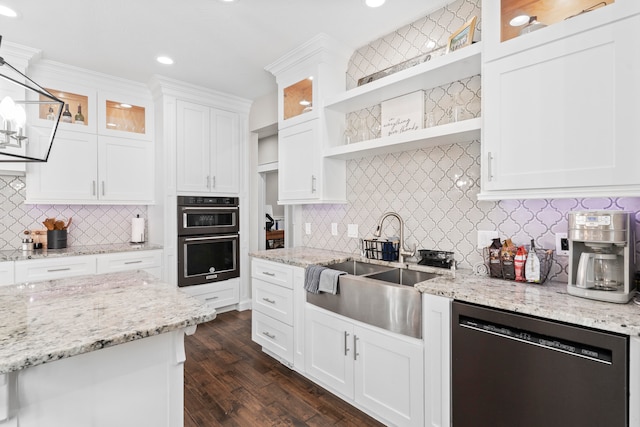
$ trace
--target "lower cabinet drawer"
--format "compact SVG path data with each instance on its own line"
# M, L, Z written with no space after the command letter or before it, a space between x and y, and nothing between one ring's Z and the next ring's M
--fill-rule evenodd
M254 311L258 311L277 320L289 325L293 325L293 290L285 288L281 286L265 282L259 279L252 278L253 292L253 302L252 307Z
M92 275L96 273L96 257L92 255L90 256L72 256L63 258L28 260L15 262L15 279L16 283L47 280L84 275Z
M288 364L293 365L293 327L285 324L262 313L254 310L252 313L252 340L281 359Z
M143 269L151 269L161 266L162 250L151 250L149 251L124 252L118 253L97 255L97 274Z
M7 261L5 262L0 262L0 286L5 285L9 285L14 284L14 261Z
M183 291L197 298L212 308L219 308L239 303L239 279L229 279L229 280L201 285L188 286L180 288Z

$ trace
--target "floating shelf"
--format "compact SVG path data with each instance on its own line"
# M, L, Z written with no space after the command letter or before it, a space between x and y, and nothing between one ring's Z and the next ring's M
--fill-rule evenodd
M324 157L339 159L353 159L391 153L471 141L481 139L482 118L474 118L458 122L441 125L387 137L332 147L325 150Z
M467 47L406 69L372 82L347 91L339 95L326 99L324 107L330 110L344 113L348 113L379 104L383 101L421 89L428 89L436 87L481 73L481 62L482 42L478 42Z

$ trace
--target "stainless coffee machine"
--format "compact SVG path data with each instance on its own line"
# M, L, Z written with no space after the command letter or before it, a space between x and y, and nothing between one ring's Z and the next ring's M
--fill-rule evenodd
M570 212L568 220L569 260L569 280L567 289L569 294L591 299L617 303L627 303L634 295L636 291L634 278L636 269L635 234L635 221L632 213L623 211L588 210Z

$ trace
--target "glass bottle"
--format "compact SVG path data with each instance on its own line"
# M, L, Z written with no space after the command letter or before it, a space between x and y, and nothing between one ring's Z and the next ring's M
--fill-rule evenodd
M78 107L77 112L74 118L74 122L77 124L83 124L84 126L84 117L81 111L81 106L79 103Z
M65 109L62 115L61 120L63 122L68 123L72 123L72 116L69 110L69 104L65 104Z
M52 106L49 106L48 113L46 117L49 120L55 120L55 114L53 109Z

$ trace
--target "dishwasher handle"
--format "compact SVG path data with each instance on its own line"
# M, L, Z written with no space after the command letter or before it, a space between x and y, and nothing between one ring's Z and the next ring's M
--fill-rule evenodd
M502 337L508 339L548 349L606 364L612 364L613 359L613 355L611 350L556 337L549 336L535 332L499 324L467 316L459 315L459 326L465 328Z

